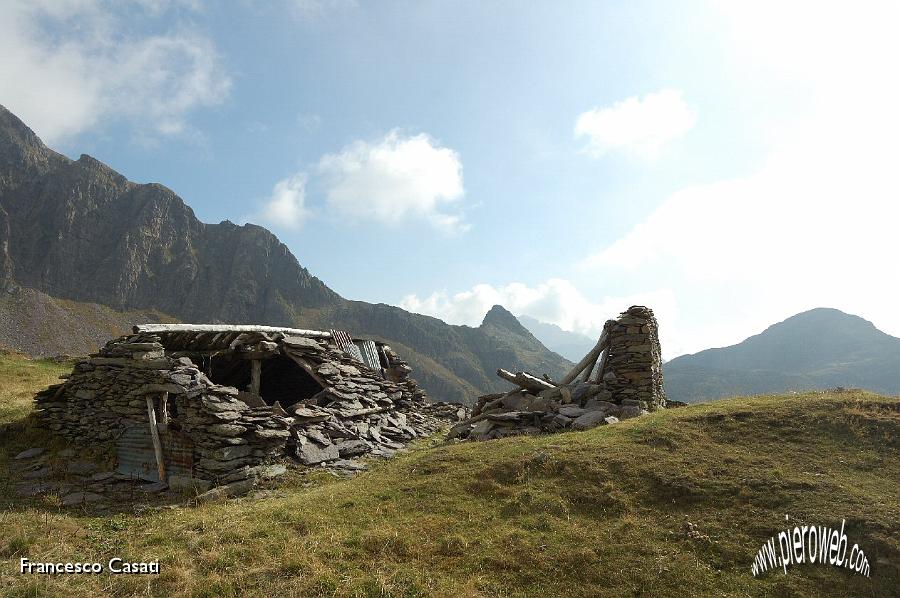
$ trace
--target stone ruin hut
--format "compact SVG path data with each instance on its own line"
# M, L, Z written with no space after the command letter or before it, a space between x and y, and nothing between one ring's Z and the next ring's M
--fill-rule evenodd
M323 463L350 471L366 467L352 458L365 454L389 456L408 442L468 416L468 410L457 404L427 403L425 393L409 375L412 368L385 344L374 340L354 340L345 332L250 326L155 324L134 327L133 333L110 341L100 351L77 364L63 382L36 395L39 419L47 428L77 445L104 444L115 450L119 475L199 489L250 479L270 462L289 453L308 466Z
M539 378L526 372L514 373L501 369L496 374L516 385L515 389L505 393L490 394L479 397L471 417L450 428L449 438L484 440L522 434L534 434L572 430L583 430L637 416L672 405L667 401L663 385L662 363L657 321L651 309L641 306L632 306L616 319L607 321L596 345L565 377L557 382L545 377Z

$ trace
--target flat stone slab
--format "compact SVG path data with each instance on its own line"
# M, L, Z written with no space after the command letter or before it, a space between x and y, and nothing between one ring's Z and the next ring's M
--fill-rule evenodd
M533 410L529 411L514 411L502 413L489 414L485 417L489 420L499 422L505 422L503 421L513 422L533 417L534 416L542 416L546 413L543 411L536 411Z
M45 482L31 482L18 485L16 492L19 496L34 496L48 492L55 491L59 488L57 484Z
M14 457L15 460L29 459L37 457L41 455L45 452L45 449L40 447L33 447L25 450L21 452Z
M328 461L338 460L339 456L339 452L337 446L331 445L321 448L312 443L307 443L298 449L298 456L302 463L309 465L314 465Z
M168 489L168 484L164 482L156 482L140 486L140 491L147 493L158 493Z
M66 465L66 471L71 474L78 475L94 474L99 468L97 464L87 461L78 460L70 462Z
M572 428L579 430L587 430L596 427L604 422L605 414L603 411L588 411L573 421Z
M369 469L367 464L351 459L341 459L336 461L332 462L327 465L329 469L338 469L346 471L365 471Z
M263 479L272 479L282 475L287 472L287 467L281 464L271 464L273 465L260 466L256 467L254 472L257 477Z
M560 407L558 413L566 417L573 418L577 418L584 414L586 410L576 406L569 405L567 406Z

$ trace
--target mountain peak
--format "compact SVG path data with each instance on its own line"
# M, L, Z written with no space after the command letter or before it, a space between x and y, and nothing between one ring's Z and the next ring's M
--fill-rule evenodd
M0 104L0 168L3 172L2 176L8 185L16 185L32 177L37 173L45 172L53 164L59 164L68 162L67 158L47 148L31 128L5 107Z
M492 325L504 328L514 332L530 334L522 325L514 315L502 306L498 304L493 306L486 314L481 325L483 327Z

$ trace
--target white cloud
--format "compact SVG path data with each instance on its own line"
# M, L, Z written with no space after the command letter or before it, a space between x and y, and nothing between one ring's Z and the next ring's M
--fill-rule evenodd
M129 5L92 0L73 0L68 2L8 2L0 5L0 96L5 106L17 114L47 142L52 144L78 134L110 119L125 119L141 137L176 135L189 130L188 116L195 109L220 103L229 93L231 82L221 66L214 44L204 35L189 28L160 34L130 35L128 26L137 19L155 18L169 9L191 4L153 1Z
M781 70L804 100L803 113L786 122L762 122L771 147L764 165L746 176L690 187L674 193L626 235L584 260L585 275L614 280L628 279L634 289L667 285L678 297L677 325L692 332L682 343L688 351L735 343L792 314L816 307L833 307L867 318L884 331L900 337L900 278L897 274L897 235L900 223L900 99L900 47L889 23L896 23L896 4L884 14L873 14L873 5L863 4L859 12L838 5L810 4L802 10L783 11L784 3L753 5L754 19L743 19L744 11L727 2L738 30L733 39L742 40L743 60ZM801 29L810 32L797 39L796 32L808 22L816 25ZM781 50L778 56L771 55L770 45Z
M452 234L463 232L468 228L461 215L442 211L444 207L458 202L464 195L461 161L456 151L442 146L426 134L405 137L395 130L376 142L356 141L335 154L322 156L317 169L324 182L327 202L330 209L343 218L356 221L371 220L390 225L396 225L411 218L421 218L445 233Z
M580 114L576 122L574 133L576 138L588 137L587 151L597 158L611 151L622 150L637 156L647 158L655 157L666 144L683 135L695 125L697 117L685 102L680 91L666 89L655 93L650 93L641 98L634 96L615 103L611 106L596 108Z
M301 173L282 180L277 183L259 215L255 219L263 223L277 228L294 229L299 229L309 216L309 212L306 206L306 190L307 176Z
M423 299L414 294L403 297L399 306L409 311L435 316L449 323L478 326L486 313L493 305L501 305L516 315L527 315L544 322L555 324L564 330L580 332L592 337L598 337L605 321L614 317L632 305L646 305L652 308L660 321L667 321L675 311L674 295L669 290L663 289L628 296L604 297L598 302L592 302L573 284L565 279L553 278L535 286L513 283L497 287L487 284L475 285L471 290L450 294L445 291L436 292ZM666 341L674 342L671 331L662 326L661 330L664 352L667 347Z

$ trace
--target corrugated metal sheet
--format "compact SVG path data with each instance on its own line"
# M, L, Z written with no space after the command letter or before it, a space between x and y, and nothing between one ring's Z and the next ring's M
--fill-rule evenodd
M117 442L117 472L151 481L159 481L153 445L148 424L147 426L138 426L127 428ZM162 446L167 475L176 475L191 476L193 468L193 443L187 435L173 430L160 431L160 439Z
M361 363L365 363L362 353L350 336L346 331L332 330L330 332L338 347L357 361Z
M376 347L375 342L370 340L354 341L354 345L358 347L361 353L361 361L370 368L376 372L380 372L381 366Z

